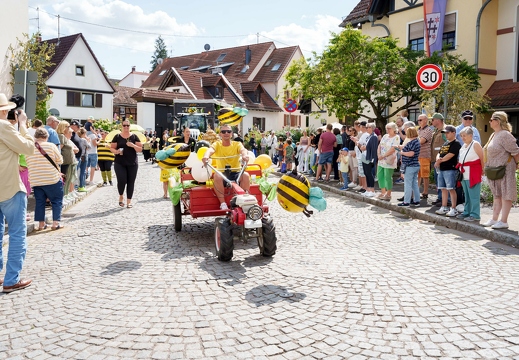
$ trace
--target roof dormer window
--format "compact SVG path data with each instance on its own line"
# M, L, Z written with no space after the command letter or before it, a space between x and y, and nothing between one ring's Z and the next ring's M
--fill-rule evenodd
M84 66L80 65L76 65L75 70L76 77L77 76L84 76Z

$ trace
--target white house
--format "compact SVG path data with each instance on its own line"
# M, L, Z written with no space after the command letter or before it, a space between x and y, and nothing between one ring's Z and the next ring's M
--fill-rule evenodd
M136 71L136 66L132 66L132 71L121 80L119 81L117 85L132 88L140 88L142 84L146 81L150 74L146 72L142 72Z
M12 80L10 74L10 58L8 55L8 49L10 45L15 45L18 39L16 38L23 39L23 33L29 33L28 0L2 0L1 4L3 17L0 23L0 92L9 95L12 93L12 89L9 83Z
M66 120L75 119L85 120L88 116L92 116L96 119L112 119L114 89L93 52L81 33L73 35L52 39L45 41L56 45L55 54L51 60L54 64L48 70L47 86L53 94L50 103L50 108L59 111L59 117Z

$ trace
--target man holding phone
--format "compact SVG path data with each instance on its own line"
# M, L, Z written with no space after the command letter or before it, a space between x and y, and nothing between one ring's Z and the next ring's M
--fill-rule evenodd
M16 104L7 100L6 94L0 93L0 170L0 175L0 215L0 245L2 242L5 229L5 220L7 220L9 237L8 259L4 279L0 279L0 285L3 285L3 292L7 293L25 288L31 284L32 280L21 280L20 275L27 250L26 237L27 230L26 221L27 199L26 189L19 175L19 154L34 155L34 140L28 132L26 125L27 118L23 110L15 110L15 117L18 130L7 119L9 111L16 108ZM4 264L2 250L2 245L0 248L0 271Z

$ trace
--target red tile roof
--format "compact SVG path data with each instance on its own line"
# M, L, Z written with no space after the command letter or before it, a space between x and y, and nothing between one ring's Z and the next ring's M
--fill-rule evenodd
M349 15L344 18L342 22L339 26L344 27L349 24L354 24L360 22L364 22L367 20L368 12L370 8L372 0L360 0L353 10L351 11Z
M495 81L492 85L487 91L486 95L490 97L491 101L491 106L496 109L502 107L519 106L519 82L514 82L510 79L511 80L503 80Z
M172 67L179 69L188 66L188 70L192 70L202 66L215 66L219 64L232 63L225 74L229 76L245 79L249 76L251 70L241 73L241 71L245 65L245 51L249 48L251 51L251 60L249 64L250 69L254 69L258 64L264 55L270 47L275 47L273 42L262 43L208 51L202 53L163 59L163 63L158 65L141 87L146 88L158 87L162 81L162 76L158 75L164 70L168 70ZM218 64L216 61L224 52L226 55Z
M257 75L255 76L254 81L258 81L262 83L268 83L277 82L281 77L284 71L290 64L292 58L299 48L298 46L289 47L281 48L274 50L265 63L261 68ZM279 66L277 71L272 71L275 66ZM269 64L268 67L264 65Z
M101 65L84 37L81 32L77 34L47 40L43 41L49 44L55 44L55 53L50 61L54 64L47 69L47 74L49 78L51 77L56 70L61 64L80 37L84 42L105 78L107 82L112 88L116 92L114 87L106 75Z
M134 94L140 90L141 89L128 87L120 86L115 86L116 91L113 96L115 96L114 97L113 101L114 105L136 105L137 101L130 97L134 95Z

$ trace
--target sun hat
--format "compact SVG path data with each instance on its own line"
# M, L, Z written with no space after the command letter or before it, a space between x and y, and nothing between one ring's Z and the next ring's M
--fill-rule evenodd
M10 110L15 108L16 106L17 105L13 102L8 101L8 100L5 94L1 93L0 94L0 110Z

